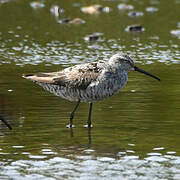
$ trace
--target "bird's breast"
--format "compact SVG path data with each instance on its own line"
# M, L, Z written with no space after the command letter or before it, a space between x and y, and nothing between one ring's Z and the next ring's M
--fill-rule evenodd
M107 76L103 76L103 77L98 79L94 82L91 83L86 90L86 92L90 92L91 94L92 99L95 101L102 100L107 98L117 93L126 85L128 78L127 73L117 74L117 73L115 74L108 74Z

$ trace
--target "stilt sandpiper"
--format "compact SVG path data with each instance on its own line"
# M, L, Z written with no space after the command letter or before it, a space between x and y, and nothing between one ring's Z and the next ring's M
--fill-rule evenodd
M151 74L137 67L134 62L129 56L122 53L114 54L107 62L101 61L95 62L78 65L73 66L57 72L44 73L30 74L24 74L23 77L27 79L31 80L35 82L46 90L60 97L70 101L76 101L77 103L70 115L70 124L66 127L73 127L73 120L75 112L81 102L89 102L90 104L88 119L86 127L91 127L91 120L92 106L94 102L98 101L103 100L119 92L126 84L128 80L128 71L137 71L143 73L156 79L160 81L160 79L154 75Z

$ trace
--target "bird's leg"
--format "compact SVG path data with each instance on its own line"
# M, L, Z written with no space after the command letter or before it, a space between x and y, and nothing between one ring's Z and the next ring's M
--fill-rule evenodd
M86 123L88 123L88 127L91 127L91 121L92 107L93 103L91 101L90 105L88 118L88 122Z
M89 128L93 127L91 123L91 120L92 108L93 103L91 101L90 105L88 118L87 125L84 125L85 128Z
M69 128L73 128L74 127L73 122L74 115L76 110L78 107L80 103L80 100L79 100L73 110L70 114L70 124L69 124L65 127Z

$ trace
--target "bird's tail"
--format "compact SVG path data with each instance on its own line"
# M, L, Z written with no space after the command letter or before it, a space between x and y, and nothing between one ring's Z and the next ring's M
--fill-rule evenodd
M36 74L23 74L22 76L23 78L31 80L36 82L45 83L54 83L53 78L55 78L51 76L47 73L40 73Z
M28 78L32 76L34 76L34 74L23 74L22 77L27 79Z

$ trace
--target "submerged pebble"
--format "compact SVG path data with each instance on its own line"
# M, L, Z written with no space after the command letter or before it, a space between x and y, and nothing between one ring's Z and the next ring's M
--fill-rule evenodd
M33 2L31 2L30 5L33 9L38 9L46 7L45 6L45 4L41 2L36 1L38 2L35 1Z
M85 37L84 38L85 41L96 41L100 40L100 37L104 34L100 33L95 33L88 35Z
M131 25L127 27L126 27L125 31L130 32L142 32L146 29L141 25Z
M117 6L119 10L133 10L134 8L134 6L132 5L130 5L122 3Z
M84 24L85 22L85 21L79 18L75 18L73 19L69 18L65 18L60 20L59 19L58 23L73 24Z
M139 17L145 15L143 14L145 13L136 11L132 11L128 13L129 18L130 17L134 17L132 18L136 17Z
M108 13L112 10L108 7L103 7L102 5L96 4L94 5L86 6L81 8L81 10L83 13L92 14L97 14L102 12L107 13Z

